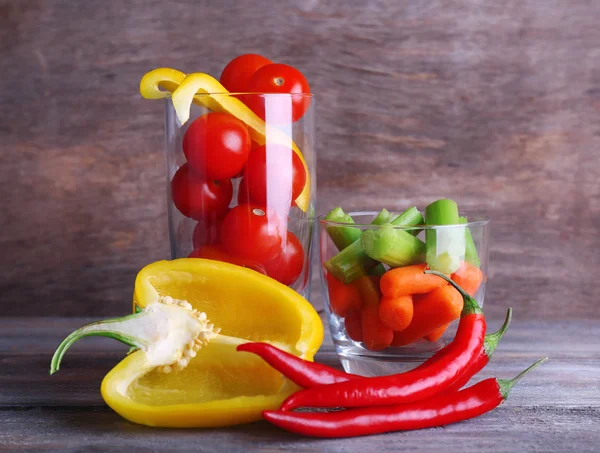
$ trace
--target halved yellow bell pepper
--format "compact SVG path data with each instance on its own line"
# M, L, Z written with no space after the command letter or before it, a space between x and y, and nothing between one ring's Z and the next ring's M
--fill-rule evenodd
M189 118L191 102L207 108L212 111L229 113L245 123L249 128L252 139L260 145L265 144L267 135L269 142L280 144L292 148L302 161L307 177L303 190L295 201L300 209L307 211L310 199L310 174L305 160L300 150L290 137L278 128L268 125L240 100L232 96L226 96L228 90L215 79L206 73L194 73L187 75L179 71L168 68L159 68L145 74L140 83L140 92L146 99L158 99L171 96L179 121L184 125Z
M57 371L61 360L68 347L78 339L90 335L109 336L137 348L108 373L102 383L101 392L107 404L127 420L151 426L178 427L208 427L225 426L259 420L264 410L277 408L297 387L255 355L234 350L236 346L247 341L266 341L306 359L312 359L323 339L323 327L318 315L309 303L290 288L252 270L221 262L199 259L181 259L154 263L141 270L136 280L134 302L140 312L126 317L89 324L74 332L62 342L52 360L51 373Z

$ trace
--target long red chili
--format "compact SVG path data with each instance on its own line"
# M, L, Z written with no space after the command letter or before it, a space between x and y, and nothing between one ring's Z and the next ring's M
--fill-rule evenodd
M267 343L245 343L238 346L237 350L256 354L277 370L298 385L304 388L309 388L357 379L361 379L364 377L345 372L322 364L305 360ZM508 309L505 321L498 331L485 336L484 343L480 353L465 372L451 387L451 391L459 390L477 373L488 363L500 340L508 328L512 317L512 309ZM448 350L448 346L446 346L421 365L417 369L426 367L438 361Z
M237 351L241 351L253 353L258 355L270 365L298 385L305 388L309 388L319 385L324 385L348 381L352 379L358 379L363 377L346 373L343 371L315 362L310 362L286 352L267 343L245 343L237 346Z
M505 320L503 324L498 331L485 335L483 346L478 356L472 361L468 367L444 393L450 393L458 391L466 385L472 377L476 375L480 371L488 364L499 342L509 327L512 317L512 308L508 308ZM434 363L441 358L449 344L433 356L428 361L420 366L423 367Z
M282 429L307 436L322 437L351 437L402 430L410 430L442 426L476 417L492 410L508 398L511 389L525 374L547 360L542 358L511 380L487 379L461 391L407 404L392 406L380 406L325 413L321 412L308 413L304 412L264 411L262 417Z
M464 305L455 339L448 347L448 351L434 363L429 366L400 374L360 379L301 390L290 396L281 406L280 410L290 410L300 407L357 407L402 404L425 399L445 391L466 371L479 354L482 348L486 327L485 319L482 311L477 302L459 286L445 275L435 271L424 271L443 277L463 295Z

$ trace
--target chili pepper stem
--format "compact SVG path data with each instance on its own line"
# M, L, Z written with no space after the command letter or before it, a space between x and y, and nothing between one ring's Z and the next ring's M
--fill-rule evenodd
M102 336L112 338L130 346L130 353L135 349L141 349L147 353L152 364L165 372L170 372L172 368L183 369L195 355L197 351L209 342L238 345L246 341L218 334L220 330L208 321L206 314L193 309L187 301L181 301L162 295L158 302L150 305L138 313L116 318L90 323L73 332L63 340L56 350L51 361L50 374L54 374L59 368L64 355L71 345L80 339L89 336Z
M462 288L459 285L446 275L440 272L432 270L425 270L424 273L427 274L432 274L437 276L445 280L456 289L460 292L465 302L463 310L464 314L482 314L483 312L480 307L476 300L472 297Z
M496 332L486 335L484 345L485 354L490 358L495 350L499 342L502 338L508 329L510 325L512 318L512 308L508 308L503 325Z
M543 357L535 362L512 379L508 380L501 379L497 379L498 387L499 385L500 393L505 401L508 397L510 392L514 385L518 382L528 373L539 366L547 361L549 357Z

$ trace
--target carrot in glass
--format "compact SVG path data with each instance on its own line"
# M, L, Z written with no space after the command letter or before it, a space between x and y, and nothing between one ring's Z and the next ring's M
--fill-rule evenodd
M456 272L451 275L451 278L469 294L473 296L477 291L483 281L484 277L483 273L481 269L466 261L464 261Z
M383 324L395 331L402 331L410 325L413 317L413 301L411 296L387 297L384 296L381 300L379 307L379 316Z
M427 340L431 342L435 342L439 340L445 332L447 329L449 325L449 323L448 323L434 330L428 334L423 337Z
M380 286L382 294L387 297L396 297L417 294L425 294L448 284L440 277L430 274L425 274L426 264L416 264L392 269L385 273L381 279Z
M344 319L346 333L350 339L357 342L363 342L361 312L357 311L350 314Z
M375 351L384 349L389 346L393 338L393 330L383 324L379 316L380 293L379 290L379 278L374 276L364 276L357 279L354 283L360 292L363 305L361 312L361 325L363 338L362 342L367 349Z
M327 272L327 282L329 297L329 301L332 312L341 317L346 317L351 313L359 310L362 306L361 296L357 288L353 285L343 283L339 281L331 274Z
M444 286L425 295L414 298L414 306L413 319L411 323L407 328L400 332L396 332L391 346L402 346L410 344L458 318L463 308L463 298L459 292L451 286Z

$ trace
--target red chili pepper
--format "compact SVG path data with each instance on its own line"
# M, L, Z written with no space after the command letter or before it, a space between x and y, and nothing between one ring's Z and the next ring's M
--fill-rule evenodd
M499 342L509 327L512 317L512 308L508 308L505 320L503 324L498 331L486 335L483 346L479 354L471 363L462 375L446 390L442 393L450 393L458 391L466 385L470 379L485 367L489 362ZM417 368L426 367L438 361L447 351L448 345L436 353L432 357Z
M352 437L393 431L417 429L442 426L476 417L490 411L507 399L511 389L524 375L548 359L544 358L539 360L510 381L493 378L482 381L462 391L408 404L392 406L380 406L325 413L321 412L306 413L302 412L267 411L263 412L263 418L285 430L304 435L318 437Z
M256 354L268 363L272 367L303 388L309 388L363 378L362 376L352 374L321 364L303 359L267 343L245 343L238 346L237 350ZM498 331L485 336L484 344L479 355L467 370L451 387L452 391L459 390L469 381L471 377L481 370L489 361L500 340L508 328L512 317L512 309L509 308L504 323ZM439 351L416 369L424 368L438 361L448 350L449 345Z
M466 371L481 351L485 334L486 325L482 310L474 299L448 277L438 272L429 270L424 272L437 275L445 279L462 293L464 306L456 336L445 353L434 363L429 366L400 374L360 379L302 390L290 396L281 406L280 410L290 410L300 407L355 407L402 404L425 399L445 391Z
M347 380L362 378L361 376L349 374L326 365L308 361L286 352L269 344L268 343L245 343L238 346L236 351L241 351L253 353L258 355L270 365L298 385L305 388L310 388L319 385L324 385L349 381Z

